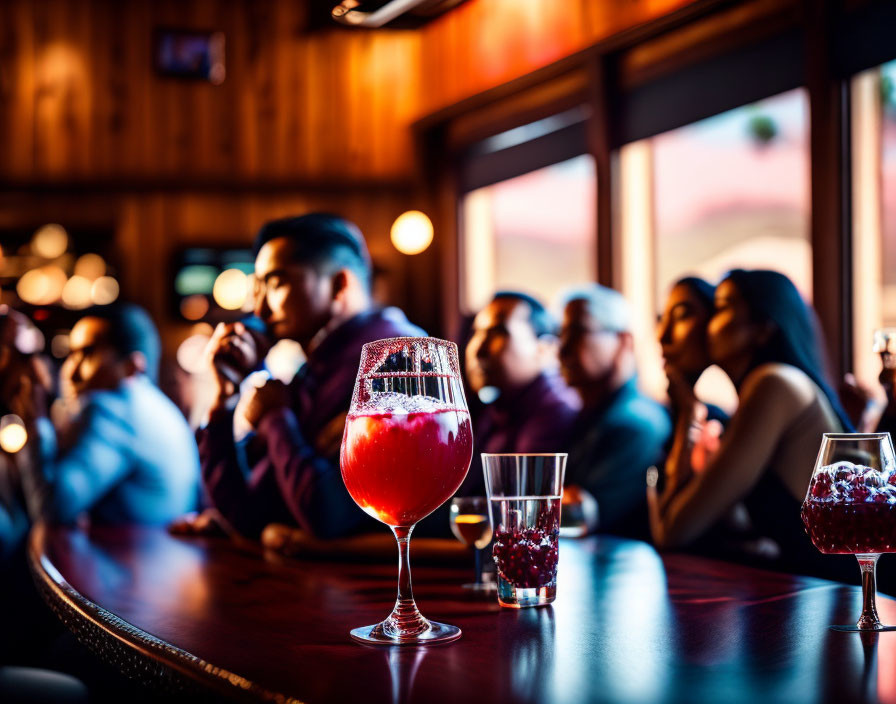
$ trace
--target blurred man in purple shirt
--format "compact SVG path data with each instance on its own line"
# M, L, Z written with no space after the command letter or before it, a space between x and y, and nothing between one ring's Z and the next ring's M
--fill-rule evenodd
M462 491L468 494L485 494L479 453L528 453L565 451L570 431L575 422L579 406L577 397L550 368L555 327L552 317L538 300L526 294L513 291L497 292L489 304L478 313L473 323L472 336L466 348L466 365L468 382L476 394L491 386L498 397L487 406L477 419L474 429L476 448L473 465Z
M374 309L370 294L371 262L362 234L354 224L334 215L316 213L269 222L260 229L255 242L256 312L274 340L289 339L300 343L309 359L288 386L274 379L251 391L245 407L245 417L258 434L248 448L249 471L245 473L233 437L233 413L242 379L258 366L264 354L265 341L241 324L219 325L211 341L211 357L217 391L207 426L198 433L203 479L212 503L230 526L246 536L257 537L266 524L278 521L294 524L318 538L331 538L359 532L370 520L353 502L343 484L339 466L339 445L364 343L381 338L424 335L397 308Z

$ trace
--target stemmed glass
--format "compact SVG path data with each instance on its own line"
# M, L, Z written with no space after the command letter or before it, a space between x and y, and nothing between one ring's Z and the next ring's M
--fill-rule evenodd
M482 578L483 565L482 560L482 553L491 541L493 534L490 522L487 498L482 496L472 496L470 497L454 497L451 502L450 513L451 529L456 538L466 545L473 548L475 564L475 582L461 585L463 588L481 591L495 590L496 585L484 582Z
M860 567L863 593L862 614L855 626L830 626L834 630L857 631L881 631L895 629L881 624L876 609L876 565L881 553L896 551L896 457L889 432L864 434L824 434L822 443L801 513L806 528L817 550L827 554L855 554Z
M367 643L394 645L435 643L454 640L462 635L458 627L425 620L413 599L409 558L409 540L415 524L436 509L457 491L468 472L472 454L472 430L459 370L456 344L432 338L391 338L365 344L342 442L340 463L345 486L360 508L392 529L397 541L399 554L398 594L394 609L384 622L351 630L352 638Z

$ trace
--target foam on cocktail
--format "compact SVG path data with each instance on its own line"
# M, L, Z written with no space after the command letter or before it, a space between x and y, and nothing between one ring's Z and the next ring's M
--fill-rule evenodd
M388 391L371 393L370 397L365 401L353 415L378 414L390 413L394 415L421 413L433 413L448 410L454 410L453 405L431 396L419 395L410 395Z

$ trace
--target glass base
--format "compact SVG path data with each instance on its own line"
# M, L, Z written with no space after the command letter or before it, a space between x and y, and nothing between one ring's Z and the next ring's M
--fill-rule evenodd
M509 608L524 608L548 605L554 601L556 596L556 584L552 584L541 587L526 588L516 587L499 577L498 584L498 601L501 606Z
M829 626L830 630L845 632L875 632L892 631L896 630L896 626L882 625L875 627L871 627L859 628L856 624L850 625L833 625Z
M385 622L369 626L361 627L352 630L350 634L353 639L363 643L378 645L422 645L442 643L446 643L456 640L461 637L462 632L458 627L433 621L427 621L429 627L422 632L404 637L394 636L386 633L383 626Z

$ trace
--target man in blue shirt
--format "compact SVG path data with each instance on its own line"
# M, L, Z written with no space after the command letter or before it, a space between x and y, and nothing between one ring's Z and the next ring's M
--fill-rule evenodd
M578 290L568 296L561 329L559 354L562 372L568 384L579 393L583 405L568 458L565 484L588 491L598 502L600 532L645 538L648 534L646 506L645 475L647 469L661 459L664 445L671 431L670 419L662 406L638 391L629 308L622 295L611 289L594 284Z
M199 462L195 440L182 413L155 385L161 347L156 329L146 312L134 305L115 304L91 309L75 324L70 336L70 352L61 369L62 393L79 408L66 439L62 439L36 402L28 419L31 440L21 471L29 512L33 519L41 518L70 523L83 513L96 521L118 523L164 524L196 506L199 486Z

